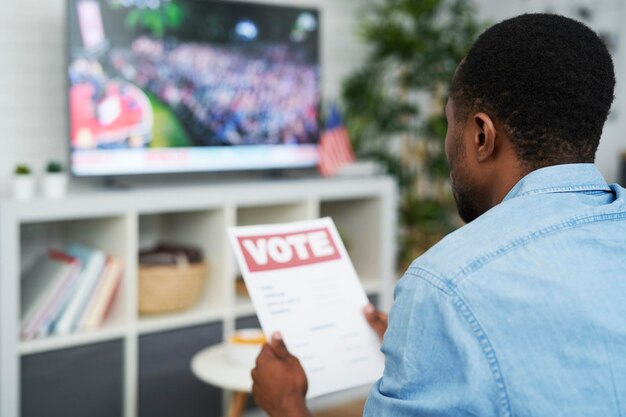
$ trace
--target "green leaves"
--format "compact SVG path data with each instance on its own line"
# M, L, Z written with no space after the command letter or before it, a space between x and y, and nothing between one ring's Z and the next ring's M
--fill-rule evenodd
M19 164L15 167L14 172L14 174L17 175L27 175L31 174L31 171L29 166L25 164Z
M63 172L63 166L60 162L54 161L49 161L46 166L46 172L49 173L59 173Z
M401 64L407 64L407 87L428 87L431 83L440 81L448 82L458 64L470 46L479 29L479 25L474 21L472 2L460 0L388 0L374 7L361 25L361 35L373 48L372 59L377 61L391 59Z
M376 65L370 65L356 73L346 81L343 87L344 98L349 97L350 104L346 109L346 124L351 136L355 141L355 149L362 154L371 150L384 148L386 136L395 133L400 133L409 129L408 119L417 115L419 110L415 104L397 99L384 88L383 73L379 71L380 67Z
M475 20L473 3L468 0L382 0L374 5L366 14L360 26L360 34L371 48L371 53L364 67L344 81L342 93L345 121L358 155L378 159L398 181L401 199L400 224L400 263L407 264L425 246L431 244L454 227L454 203L449 189L445 187L449 172L444 147L447 124L443 112L445 97L457 66L469 49L482 26Z

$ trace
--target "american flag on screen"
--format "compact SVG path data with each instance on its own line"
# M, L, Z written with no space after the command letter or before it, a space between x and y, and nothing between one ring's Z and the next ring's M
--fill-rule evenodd
M354 161L355 157L347 130L342 123L340 115L336 105L332 105L327 120L325 128L321 135L318 147L319 153L319 159L318 168L320 173L324 176L333 176L344 165Z

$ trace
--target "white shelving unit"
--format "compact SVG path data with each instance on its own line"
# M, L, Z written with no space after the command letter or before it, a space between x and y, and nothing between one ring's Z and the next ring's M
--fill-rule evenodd
M371 178L286 180L114 191L106 190L77 192L60 201L40 200L25 202L2 200L0 207L0 321L0 416L18 417L20 413L20 360L27 355L115 340L123 341L123 416L130 417L137 415L139 337L145 334L215 322L222 322L224 336L233 330L236 319L255 313L251 303L235 293L235 280L238 273L235 260L226 238L227 226L294 221L329 216L334 218L368 294L377 295L382 309L389 309L394 281L396 191L393 181L385 176ZM125 273L113 307L103 326L96 331L29 341L19 340L20 275L32 262L50 248L61 248L69 242L81 242L114 254L125 261ZM197 245L202 249L209 263L206 286L200 302L190 309L178 313L145 317L137 315L137 254L140 249L159 240Z

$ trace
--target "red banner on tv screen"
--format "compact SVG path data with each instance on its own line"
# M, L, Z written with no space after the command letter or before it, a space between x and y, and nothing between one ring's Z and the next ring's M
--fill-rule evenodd
M336 260L341 258L335 242L328 228L320 228L289 233L238 237L237 239L250 272L260 272L308 265Z

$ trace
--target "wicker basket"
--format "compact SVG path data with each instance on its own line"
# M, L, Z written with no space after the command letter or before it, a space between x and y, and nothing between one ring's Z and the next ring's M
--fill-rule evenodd
M138 309L141 314L153 314L170 312L187 308L196 303L201 296L205 281L207 266L206 262L202 262L181 266L139 266Z

